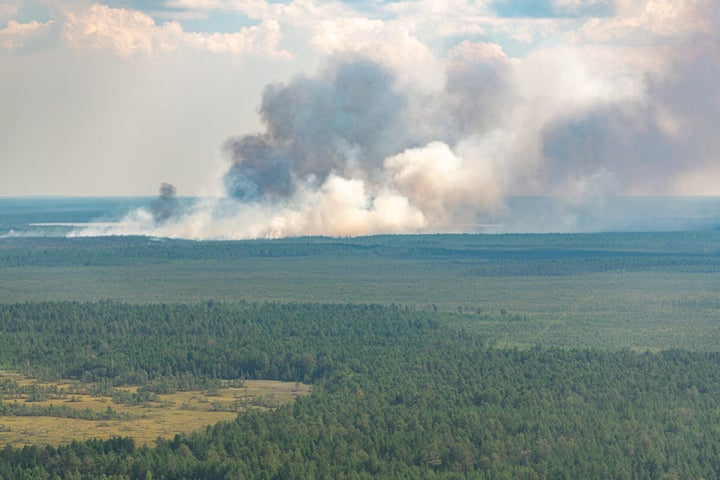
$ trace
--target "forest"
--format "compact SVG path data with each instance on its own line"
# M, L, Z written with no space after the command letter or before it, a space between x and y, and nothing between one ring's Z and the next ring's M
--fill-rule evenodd
M455 235L202 243L138 238L0 240L0 367L44 379L68 379L108 386L139 385L148 394L190 389L220 380L262 379L309 383L313 393L274 409L241 412L234 420L145 445L125 436L57 445L4 446L0 453L1 479L110 479L501 478L717 478L720 474L720 292L720 234L706 233L547 235ZM12 414L4 400L0 405L2 415Z

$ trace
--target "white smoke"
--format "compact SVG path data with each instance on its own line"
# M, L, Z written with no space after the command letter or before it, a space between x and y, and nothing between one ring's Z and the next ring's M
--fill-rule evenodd
M174 238L217 239L272 238L307 235L354 236L387 233L460 231L472 221L477 210L494 206L500 198L489 171L472 167L443 143L433 142L424 147L409 149L386 159L374 182L356 178L347 178L331 172L319 186L311 179L300 183L292 195L273 201L240 201L231 197L204 199L182 212L158 222L156 213L151 209L137 209L116 224L85 228L72 232L72 236L121 235L149 235Z
M287 83L267 86L259 112L267 130L263 133L232 138L224 145L231 164L224 176L227 198L204 201L184 210L177 209L172 186L166 184L150 210L138 210L111 228L77 230L73 235L150 235L199 239L218 238L229 239L310 235L352 236L387 233L460 231L476 221L476 214L493 210L501 201L502 193L486 151L469 141L475 134L482 145L500 92L508 67L497 47L464 44L452 56L446 89L432 97L400 87L393 72L379 63L355 54L337 57L315 77L298 76ZM463 53L469 58L464 67L460 65Z
M259 110L263 132L230 138L224 145L230 166L223 177L227 197L203 200L159 219L150 209L133 212L117 226L79 230L74 235L131 234L204 239L231 239L309 235L349 236L390 233L476 231L472 225L501 218L510 195L551 195L569 199L556 204L551 212L535 212L532 219L545 223L527 230L566 230L579 224L577 212L593 211L593 202L602 208L608 195L661 195L692 192L692 183L717 177L717 154L720 144L714 130L720 119L720 60L718 7L713 2L697 0L683 7L664 2L639 8L629 1L618 2L614 18L607 2L557 1L554 5L571 17L581 14L580 6L591 5L586 14L601 10L603 14L587 20L564 45L539 49L521 58L510 59L498 44L462 41L443 55L444 83L438 87L434 71L432 81L413 83L419 72L408 72L408 62L388 64L389 50L380 48L375 56L368 45L351 53L335 54L315 76L302 75L266 87ZM620 39L632 44L640 31L635 49L620 48L612 44ZM690 33L677 27L680 18L690 18ZM662 45L656 49L643 44L645 38L656 38ZM506 225L505 229L523 230L521 225ZM171 205L166 198L159 206Z

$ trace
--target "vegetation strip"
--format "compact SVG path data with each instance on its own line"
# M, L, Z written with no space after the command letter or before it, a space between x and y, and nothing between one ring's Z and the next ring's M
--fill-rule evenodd
M48 376L91 378L112 382L143 376L148 389L206 382L243 371L251 376L313 382L316 392L275 410L243 412L235 420L143 447L130 440L74 442L64 447L6 447L0 458L0 476L17 479L34 472L85 478L145 478L148 474L168 478L307 478L353 476L400 478L452 477L459 474L482 478L531 476L580 478L608 476L651 478L661 472L683 478L709 476L720 470L714 454L720 422L720 354L671 350L654 353L546 348L500 349L485 343L480 336L435 320L432 313L397 307L343 305L217 304L136 307L137 322L128 306L104 302L95 304L26 304L7 306L4 339L25 338L3 362L27 365L25 358L36 358L35 370ZM69 329L78 340L41 355L31 345L52 346L54 336ZM191 337L183 332L190 326L198 331Z
M718 233L388 237L357 239L293 239L280 242L157 242L146 239L94 239L77 242L36 239L0 242L1 299L16 298L29 301L0 303L0 366L37 380L4 384L2 406L46 412L50 403L72 407L96 400L92 412L131 412L136 418L84 420L55 417L1 416L0 434L31 435L19 421L49 419L58 424L38 433L32 446L14 442L0 450L0 478L26 479L387 478L716 478L720 473L720 390ZM257 399L260 408L244 409L242 389L253 381L283 381L294 392L309 383L313 392L282 405L269 395ZM174 414L188 429L177 435L139 425L153 413ZM189 419L205 415L205 407L225 419L192 425ZM83 440L79 423L112 438ZM219 300L202 300L210 290Z

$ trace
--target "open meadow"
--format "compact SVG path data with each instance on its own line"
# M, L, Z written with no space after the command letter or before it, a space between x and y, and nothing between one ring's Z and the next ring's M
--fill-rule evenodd
M74 381L41 382L13 372L0 372L0 398L6 411L0 418L0 444L18 446L38 444L60 445L95 438L105 439L117 436L131 436L138 445L153 445L158 438L172 439L177 434L188 433L222 421L231 421L241 412L250 409L266 409L275 408L309 392L309 386L303 384L268 380L244 380L241 386L220 386L204 390L189 390L155 395L150 399L123 403L122 393L130 394L138 392L138 387L128 386L112 388L112 392L97 393L97 386ZM9 414L8 410L22 410L24 414ZM77 411L80 418L75 418L70 410Z

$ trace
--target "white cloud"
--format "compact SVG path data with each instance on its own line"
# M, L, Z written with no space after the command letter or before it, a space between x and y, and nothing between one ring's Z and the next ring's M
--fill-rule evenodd
M311 25L312 41L315 47L328 55L346 52L355 52L391 67L404 84L429 89L435 89L442 85L443 67L441 60L436 57L429 48L410 32L406 24L399 21L386 21L366 19L361 17L351 17L349 18L329 18Z
M185 34L183 42L196 48L215 53L228 53L238 55L246 54L265 55L281 57L291 57L290 52L278 48L281 35L278 22L271 20L265 20L258 26L243 28L240 32L223 34L219 33L202 34L198 33Z
M14 0L12 1L7 1L1 4L0 5L0 24L9 20L16 18L19 11L19 0Z
M289 56L288 52L278 49L280 30L277 22L270 20L264 21L258 26L246 27L235 33L207 33L185 32L178 21L169 21L158 25L151 16L139 11L108 7L100 4L95 4L86 9L66 10L63 28L63 38L76 51L110 50L124 57L139 55L151 56L184 48L190 48L217 53L225 53L238 55L249 54L276 56Z
M620 0L617 4L617 15L610 18L595 18L588 21L579 32L585 41L596 42L613 42L619 46L672 44L684 37L702 31L708 32L713 30L712 20L706 18L702 15L703 5L707 0L689 0L680 2L673 0L652 0L641 2L634 0Z
M63 30L63 37L73 49L80 51L102 49L112 49L120 55L126 57L138 54L152 55L157 49L166 50L177 45L182 35L182 29L177 22L168 22L158 27L150 16L138 11L114 8L99 4L94 4L90 8L78 11L67 10Z
M5 50L14 50L24 46L46 33L52 27L53 23L51 20L45 23L34 21L27 23L20 23L10 19L6 28L0 30L0 49Z

